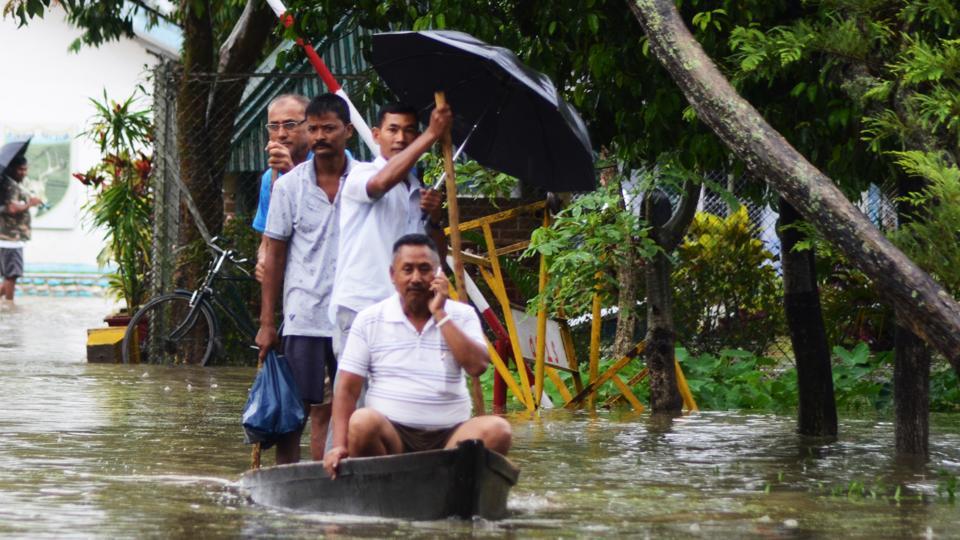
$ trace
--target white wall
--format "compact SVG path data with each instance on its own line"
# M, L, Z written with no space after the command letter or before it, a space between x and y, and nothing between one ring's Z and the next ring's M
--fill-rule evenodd
M81 33L68 25L61 10L51 9L45 19L32 21L28 26L19 29L11 18L0 19L0 129L0 138L11 133L69 134L71 139L70 172L85 171L99 160L99 154L96 145L75 136L84 131L94 111L89 97L102 98L103 90L113 99L125 99L144 78L148 68L158 62L138 41L129 39L104 45L97 49L84 48L78 53L68 52L68 46ZM93 268L103 243L103 235L84 224L80 208L89 195L88 189L73 179L62 203L40 219L34 219L33 239L24 250L26 266L49 265L77 265Z

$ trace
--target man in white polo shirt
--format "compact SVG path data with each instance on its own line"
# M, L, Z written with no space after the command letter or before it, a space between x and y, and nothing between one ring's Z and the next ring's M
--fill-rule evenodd
M471 306L447 299L449 283L440 269L440 260L433 242L423 234L403 235L395 244L389 274L396 291L390 297L361 311L353 323L347 344L340 357L333 407L333 445L324 456L324 467L334 477L340 460L346 457L374 456L452 447L462 440L479 439L490 449L506 455L511 445L511 427L502 417L489 415L470 418L471 406L463 371L478 377L487 369L489 358L479 319ZM365 380L368 384L365 408L356 409L356 401Z
M416 109L402 104L392 104L381 108L378 125L371 131L380 148L380 155L372 163L357 163L348 176L344 188L341 202L339 256L329 315L338 328L334 336L334 350L338 355L343 348L351 323L358 312L390 296L394 292L387 270L390 266L392 244L404 234L430 232L435 242L443 242L443 233L439 223L442 199L437 191L426 189L411 172L420 158L452 123L452 114L448 105L432 111L429 125L423 133L419 133ZM426 223L421 218L425 212L430 217Z

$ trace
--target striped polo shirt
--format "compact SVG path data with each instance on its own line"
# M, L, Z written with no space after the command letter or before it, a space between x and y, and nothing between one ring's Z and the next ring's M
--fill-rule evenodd
M426 323L421 334L417 332L402 310L399 294L394 294L387 299L365 309L358 314L352 326L343 352L338 360L339 369L367 378L366 406L378 411L393 422L420 429L443 429L468 420L471 413L471 405L463 370L455 361L433 318ZM451 321L469 337L485 348L486 344L478 316L470 306L448 299L443 310L451 317Z

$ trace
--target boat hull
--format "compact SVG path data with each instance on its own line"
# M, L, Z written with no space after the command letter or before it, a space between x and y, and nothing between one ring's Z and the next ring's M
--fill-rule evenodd
M464 441L456 449L428 451L380 457L347 459L341 462L336 480L331 480L320 462L308 462L264 468L248 472L242 477L241 484L254 502L268 506L310 511L420 520L444 519L449 517L499 519L506 515L506 502L509 490L516 482L520 472L504 456L486 449L480 441Z

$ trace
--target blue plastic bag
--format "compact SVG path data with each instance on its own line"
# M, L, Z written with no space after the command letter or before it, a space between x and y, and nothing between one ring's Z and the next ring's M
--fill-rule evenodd
M262 450L271 447L282 436L302 428L306 418L305 411L290 369L285 357L270 350L267 355L262 368L257 375L243 410L242 420L246 444L260 443Z

